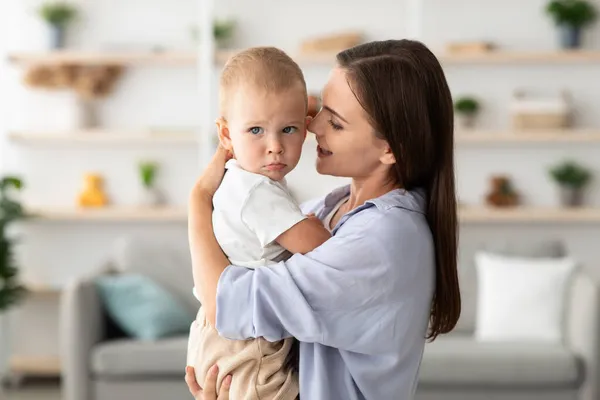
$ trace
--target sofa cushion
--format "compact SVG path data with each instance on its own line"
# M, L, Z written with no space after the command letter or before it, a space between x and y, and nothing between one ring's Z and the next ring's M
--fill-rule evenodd
M455 329L455 331L463 334L472 334L475 330L475 325L477 309L477 298L478 294L476 264L472 255L479 251L484 251L501 255L510 256L540 258L558 258L563 257L566 253L565 247L562 242L548 239L536 239L528 241L502 240L499 238L492 243L483 245L477 244L479 240L463 240L464 247L459 254L459 274L462 308L460 317ZM474 234L480 234L476 230ZM473 246L469 245L471 242Z
M195 317L175 296L156 282L147 276L136 274L120 274L97 277L96 284L106 310L111 319L117 323L119 327L131 337L144 340L155 340L189 333L190 326Z
M457 336L440 337L433 342L426 344L420 375L420 385L429 386L447 386L458 385L519 387L528 386L539 386L574 387L578 385L582 375L578 358L567 349L559 345L527 342L508 343L504 342L490 343L477 342L472 336Z
M200 304L192 294L193 284L192 267L187 236L175 237L169 240L162 240L140 236L126 236L117 241L113 258L116 270L120 272L144 275L152 279L181 300L192 314L196 315Z
M109 378L119 378L135 376L175 376L182 377L185 371L188 336L181 336L154 341L142 341L131 339L122 339L100 343L94 347L91 357L91 370L96 377Z

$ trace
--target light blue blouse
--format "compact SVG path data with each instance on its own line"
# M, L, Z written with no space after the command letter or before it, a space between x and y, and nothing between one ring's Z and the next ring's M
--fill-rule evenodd
M425 200L423 192L397 189L366 203L343 216L332 232L332 238L310 253L293 255L289 260L254 270L229 266L222 275L218 285L216 327L222 336L237 340L259 337L274 341L293 336L300 340L300 397L309 400L397 399L402 400L412 399L416 389L435 284L435 263L433 239L425 217ZM305 213L313 212L322 220L341 198L348 195L350 189L347 185L334 191L324 198L301 207Z

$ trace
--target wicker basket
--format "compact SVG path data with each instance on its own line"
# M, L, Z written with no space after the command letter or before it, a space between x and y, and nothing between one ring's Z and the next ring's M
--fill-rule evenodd
M517 130L554 129L562 129L570 126L570 120L568 115L552 113L515 113L512 118L512 127Z
M514 96L513 102L511 107L512 127L517 130L556 129L563 129L571 126L571 108L568 94L564 92L559 96L552 98L527 98L522 92L517 92Z

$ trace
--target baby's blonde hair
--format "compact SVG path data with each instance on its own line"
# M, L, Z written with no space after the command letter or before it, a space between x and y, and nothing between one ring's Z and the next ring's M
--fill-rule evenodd
M279 92L297 87L302 91L307 102L307 92L305 80L302 71L296 62L283 51L274 47L253 47L242 51L231 57L225 65L220 78L219 106L221 115L225 116L228 103L232 94L241 85L245 85L270 92Z

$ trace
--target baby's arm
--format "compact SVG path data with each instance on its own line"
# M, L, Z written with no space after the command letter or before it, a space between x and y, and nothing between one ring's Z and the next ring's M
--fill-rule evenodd
M249 193L241 213L241 218L249 229L256 234L258 240L263 247L275 242L292 253L306 253L311 251L322 244L331 237L329 233L318 218L304 215L296 201L283 189L278 185L269 181L263 181L253 188Z
M330 232L326 229L321 221L317 217L309 216L309 217L301 221L277 237L276 242L283 247L292 253L301 253L303 254L311 251L318 247L331 238Z

